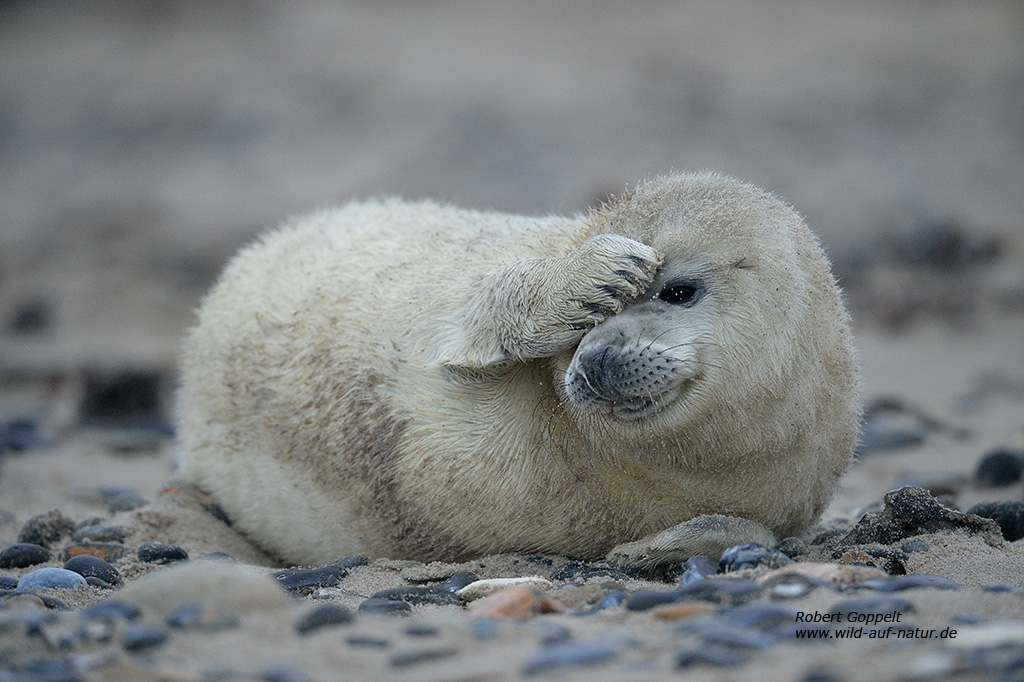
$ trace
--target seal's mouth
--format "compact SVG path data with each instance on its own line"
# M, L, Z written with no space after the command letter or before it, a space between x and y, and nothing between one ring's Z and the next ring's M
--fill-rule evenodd
M679 400L686 389L687 382L682 386L654 397L635 397L610 404L610 414L620 421L629 422L637 421L648 418L664 410Z

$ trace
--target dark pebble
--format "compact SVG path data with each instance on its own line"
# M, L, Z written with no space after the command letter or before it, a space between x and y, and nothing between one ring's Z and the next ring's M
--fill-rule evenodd
M723 552L719 561L719 567L722 572L731 572L761 566L768 568L776 568L794 563L790 558L778 550L772 549L753 543L748 543L728 548Z
M163 628L147 623L139 623L130 625L126 628L122 636L122 646L129 651L138 651L152 648L163 644L167 639L167 633Z
M131 511L147 505L148 501L144 498L133 492L127 492L111 498L108 504L108 512L112 514L125 511Z
M17 542L9 545L0 552L0 568L22 568L47 562L52 558L51 552L41 545L23 542Z
M123 545L118 543L100 543L84 542L82 543L75 543L67 546L61 554L61 558L66 561L74 557L84 555L94 556L110 563L117 561L123 557L127 552L127 548Z
M412 614L412 608L410 604L404 601L375 598L369 598L360 603L357 611L362 614L383 615L400 615L404 616Z
M345 641L351 646L369 647L376 648L387 648L391 642L387 639L370 635L358 634L354 634L347 637Z
M577 581L582 582L592 578L602 577L620 581L630 579L626 573L615 568L573 561L563 565L551 572L550 579L556 582L570 582Z
M86 578L93 577L97 578L111 585L118 585L121 581L121 577L119 573L115 568L105 561L97 557L89 555L81 555L70 558L64 565L63 568L74 572Z
M529 675L546 671L557 668L587 665L598 663L614 659L620 654L618 648L608 641L599 639L584 641L570 641L543 647L526 660L523 666L523 673Z
M723 613L723 620L741 626L767 632L775 631L781 627L796 623L797 611L791 608L768 603L755 603L728 610Z
M874 451L882 451L917 445L923 442L926 436L926 432L922 424L914 418L885 411L878 412L868 414L859 434L856 452L861 455Z
M13 577L7 576L0 576L0 590L13 590L17 589L18 579Z
M682 669L688 668L697 665L707 665L717 667L731 667L740 665L747 660L749 654L721 646L701 646L703 647L684 650L679 652L676 657L676 667Z
M226 607L214 601L205 601L203 602L192 602L180 605L172 610L165 619L166 624L172 628L207 631L217 631L231 629L237 627L239 622L237 614Z
M926 574L909 574L870 579L857 584L856 587L870 589L881 592L894 592L917 588L928 588L946 590L958 590L962 587L954 581L943 576Z
M300 669L284 664L272 665L261 670L256 678L262 682L314 682L313 678Z
M684 569L679 579L680 584L685 585L689 584L698 580L702 580L719 572L719 561L709 556L703 555L697 555L686 560Z
M370 564L369 563L369 559L364 556L359 555L355 556L351 556L341 557L329 563L330 566L336 566L345 569L349 569Z
M405 667L450 657L456 655L457 652L451 648L446 647L444 648L420 649L407 650L395 652L390 659L391 665L395 667Z
M348 574L348 570L339 566L329 564L324 566L311 569L288 569L275 573L274 576L282 587L289 591L308 592L325 587L334 587Z
M172 431L162 416L164 409L161 397L166 379L160 373L127 369L118 371L92 371L86 373L84 391L81 406L81 417L83 422L91 425L145 428L152 428L166 433Z
M460 572L439 583L434 587L455 592L473 582L479 579L476 574L469 572Z
M52 510L48 512L32 517L21 528L17 540L21 543L30 543L48 548L74 533L75 524L58 510Z
M434 586L427 587L401 587L382 590L372 594L371 598L386 600L399 600L415 605L425 604L444 605L462 605L464 600L452 591Z
M706 644L713 646L721 646L731 649L748 650L765 649L769 648L775 644L776 639L763 632L741 627L732 627L716 623L712 623L701 629L699 635Z
M1011 485L1020 481L1024 472L1024 453L1007 450L996 450L985 455L979 460L974 473L974 482L981 487L998 487Z
M335 604L323 604L312 609L305 613L295 625L296 631L300 634L306 634L327 627L331 627L351 623L354 619L354 615L348 608Z
M439 630L437 627L424 623L413 623L403 629L403 633L411 637L429 637L439 635Z
M1000 527L1003 537L1011 543L1024 537L1024 501L1006 500L1004 501L983 502L975 505L969 509L967 513L995 520Z
M674 603L683 599L680 595L678 590L638 590L629 595L626 601L626 606L628 610L637 611L645 611L660 605Z
M114 585L94 576L85 576L85 578L87 585L103 589L115 589Z
M72 540L80 542L84 541L99 542L123 543L126 538L126 531L122 528L118 526L100 524L96 524L77 529L73 535Z
M912 602L904 598L891 596L869 596L848 599L838 602L829 609L829 613L838 613L847 614L853 612L872 615L884 615L896 612L905 614L915 612L916 608Z
M143 542L138 549L138 556L139 560L147 563L166 564L187 560L189 557L186 551L182 548L178 546L149 542Z
M630 595L627 601L627 609L632 610L647 610L658 605L683 601L698 600L730 605L737 605L751 600L763 592L763 588L753 580L742 578L718 578L697 581L673 590L639 590Z
M18 590L32 590L41 588L70 589L88 586L85 579L77 573L65 569L48 567L34 570L21 577L18 582Z
M48 441L39 434L39 424L34 420L24 419L0 423L0 454L7 450L18 452L32 449L43 448L49 445Z

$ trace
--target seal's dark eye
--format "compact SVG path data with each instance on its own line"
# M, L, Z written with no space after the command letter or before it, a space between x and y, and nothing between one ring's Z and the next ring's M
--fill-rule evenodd
M695 280L683 280L671 283L665 287L659 292L658 298L663 301L675 305L681 305L687 307L694 305L702 297L704 290L703 283Z

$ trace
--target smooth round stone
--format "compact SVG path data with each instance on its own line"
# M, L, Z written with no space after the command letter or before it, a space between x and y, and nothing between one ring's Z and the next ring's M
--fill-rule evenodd
M154 625L146 623L133 624L126 628L122 636L122 646L129 651L138 651L155 647L164 643L168 637L164 629Z
M1005 540L1011 543L1024 537L1024 501L1010 500L1005 501L983 502L975 505L969 509L968 513L995 520L1000 527Z
M586 641L570 641L543 647L526 660L522 669L524 674L529 675L558 668L581 666L604 662L616 658L619 654L618 647L608 641L598 639Z
M147 505L148 501L137 494L133 492L126 492L122 494L112 497L108 504L108 511L112 514L125 511L131 511Z
M731 605L737 605L747 602L760 595L763 591L763 587L754 580L743 578L717 578L697 582L680 588L679 591L685 598L702 600Z
M111 585L118 585L121 581L121 577L118 571L108 563L97 557L89 555L80 555L71 558L64 564L63 568L74 572L86 578L93 577L97 578Z
M65 589L86 587L87 583L84 577L72 571L61 568L50 568L37 569L26 574L18 581L18 590L30 590L42 588Z
M354 634L347 637L345 641L350 646L381 648L387 648L390 644L390 640L380 637L362 634Z
M442 582L438 583L435 587L455 592L465 587L470 584L479 580L476 574L469 572L460 572L453 575Z
M328 627L332 627L349 623L354 620L354 616L350 610L337 604L323 604L312 609L305 613L295 625L296 631L300 634L307 634Z
M797 537L789 537L779 541L778 550L787 556L793 558L805 554L808 549L806 543L801 539Z
M974 473L974 482L981 487L998 487L1011 485L1020 481L1024 472L1024 453L1019 453L1008 450L996 450L985 455L979 460Z
M411 605L405 601L376 598L372 597L363 601L358 608L358 612L362 614L379 615L399 615L404 616L411 615L412 611Z
M17 542L9 545L0 552L0 568L22 568L47 562L52 558L52 554L43 546L31 543Z
M781 626L795 623L798 612L794 609L769 603L755 603L728 610L723 613L724 620L734 624L763 631L773 631Z
M769 568L777 568L794 563L788 556L777 550L771 549L755 543L749 543L728 548L723 552L719 561L719 566L722 572L731 572L761 566Z
M743 650L748 649L753 650L769 648L775 644L776 639L762 632L741 627L731 627L713 623L702 628L699 635L706 644L723 646L727 648Z
M274 573L274 577L283 588L289 591L311 591L319 588L334 587L348 574L348 570L340 566L329 564L321 567L310 569L288 569Z
M665 604L670 604L682 600L679 589L675 590L639 590L626 597L626 609L633 611L644 611Z
M461 605L465 602L461 597L452 591L434 586L428 587L403 587L381 590L373 594L371 598L402 601L415 605L425 604L442 605Z
M138 558L145 563L166 564L187 560L189 557L187 553L183 548L176 546L150 542L144 542L139 546L138 553Z

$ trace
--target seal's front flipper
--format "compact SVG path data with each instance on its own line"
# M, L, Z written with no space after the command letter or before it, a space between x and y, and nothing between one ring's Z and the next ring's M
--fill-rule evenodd
M615 546L606 556L608 562L618 567L637 570L646 574L654 573L670 565L679 563L693 556L702 555L717 557L726 549L738 544L755 543L770 547L778 544L774 534L760 523L742 518L715 514L699 516L691 520L636 541Z
M478 369L557 355L573 348L588 330L622 310L625 305L646 291L662 262L663 256L651 247L621 235L603 234L589 238L561 257L528 259L508 263L486 277L477 287L457 342L443 362L447 365Z

